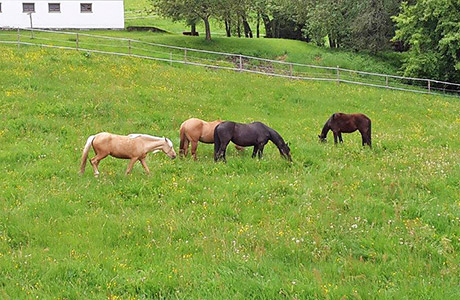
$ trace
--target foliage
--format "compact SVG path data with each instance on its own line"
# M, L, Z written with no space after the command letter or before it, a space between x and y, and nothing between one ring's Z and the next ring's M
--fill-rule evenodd
M348 46L356 50L365 49L369 50L375 53L383 49L388 49L390 45L390 41L394 34L394 30L392 22L390 18L394 12L395 3L389 3L391 7L385 8L385 2L400 2L397 1L371 0L363 3L359 3L357 7L358 13L351 26L351 39Z
M395 40L402 40L410 46L409 54L404 65L404 75L409 76L432 77L442 80L449 81L460 82L460 4L458 1L446 0L422 0L411 3L404 2L402 6L402 10L400 14L394 18L398 29L396 32Z
M152 0L154 7L158 13L164 16L170 17L176 20L185 19L190 21L191 20L202 19L205 24L205 28L206 40L211 40L211 33L209 20L211 16L216 16L219 6L221 2L217 0Z
M0 46L0 145L0 296L5 299L59 298L64 299L251 299L369 299L459 299L460 218L459 187L459 103L457 99L390 91L342 84L289 80L185 66L175 66L127 57L118 57L21 47ZM141 165L136 165L131 176L123 176L127 161L106 158L100 165L101 175L97 180L88 170L83 177L77 175L82 147L89 135L101 131L121 133L142 132L171 137L177 149L179 123L192 116L210 120L219 118L245 122L259 120L278 130L291 146L294 164L285 163L273 145L267 145L264 160L252 160L248 150L240 154L229 148L227 164L214 164L212 145L199 145L197 163L190 159L172 161L160 153L147 157L153 175L145 177ZM317 143L317 135L326 119L335 111L364 112L373 120L373 150L361 149L359 133L344 135L345 144L337 146Z

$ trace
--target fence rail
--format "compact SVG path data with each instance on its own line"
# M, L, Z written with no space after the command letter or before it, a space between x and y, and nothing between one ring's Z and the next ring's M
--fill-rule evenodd
M0 43L17 45L18 49L22 45L37 46L105 54L135 57L166 62L171 64L175 63L252 73L293 79L306 80L328 81L340 83L345 83L427 94L440 94L460 96L460 84L447 82L431 79L416 78L353 70L338 67L328 67L267 59L239 54L219 52L167 45L133 39L107 36L78 32L59 31L38 29L20 28L13 30L0 30Z

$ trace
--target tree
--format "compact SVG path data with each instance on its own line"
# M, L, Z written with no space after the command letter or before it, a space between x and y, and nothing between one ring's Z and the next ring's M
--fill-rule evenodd
M353 0L325 0L321 1L316 1L309 13L307 25L307 30L313 40L316 44L321 46L324 45L324 39L327 35L330 48L336 48L340 47L349 34L350 30L350 21L353 19L349 13L353 11L351 5Z
M170 17L174 20L191 20L202 19L204 23L205 27L206 36L206 40L211 40L211 35L209 19L213 16L216 16L220 6L221 1L217 0L150 0L153 4L156 12L166 17Z
M400 40L409 45L408 56L403 66L405 76L434 77L441 80L460 82L460 2L455 0L417 0L411 4L406 2L402 3L401 13L392 19L396 22L397 29L394 40Z
M257 21L261 18L265 27L266 37L271 38L279 38L304 39L303 33L302 31L306 23L307 13L312 5L313 0L253 0L253 4L254 10L258 17Z
M376 52L388 48L391 39L394 33L389 13L385 8L384 4L384 0L372 0L362 3L362 7L357 8L361 13L357 14L352 23L351 26L350 47L356 50L367 49L375 53Z

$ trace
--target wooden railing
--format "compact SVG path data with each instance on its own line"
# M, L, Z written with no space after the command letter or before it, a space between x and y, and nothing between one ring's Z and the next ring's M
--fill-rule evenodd
M25 45L64 49L114 55L129 56L178 64L182 64L252 73L294 79L328 81L368 86L427 94L440 94L460 96L460 84L430 79L415 78L353 70L338 67L328 67L267 59L239 54L219 52L167 45L132 39L91 34L83 32L75 32L33 29L5 30L0 31L0 43L20 46Z

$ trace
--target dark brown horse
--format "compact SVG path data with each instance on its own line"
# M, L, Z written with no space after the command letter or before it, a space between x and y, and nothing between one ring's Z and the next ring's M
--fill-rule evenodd
M371 140L371 121L366 115L362 114L354 114L334 113L326 122L322 130L321 135L318 136L322 142L325 142L329 130L333 131L334 137L334 143L337 144L337 137L342 144L343 142L341 133L351 133L357 130L361 133L363 147L366 143L372 149Z
M277 146L282 156L290 161L292 161L288 144L286 144L281 136L273 129L260 122L255 122L248 124L244 124L227 121L217 125L214 131L214 160L218 161L219 159L226 160L225 156L227 145L231 141L237 145L245 147L250 146L254 146L252 157L254 157L258 154L259 158L262 158L264 147L270 139L276 146Z

